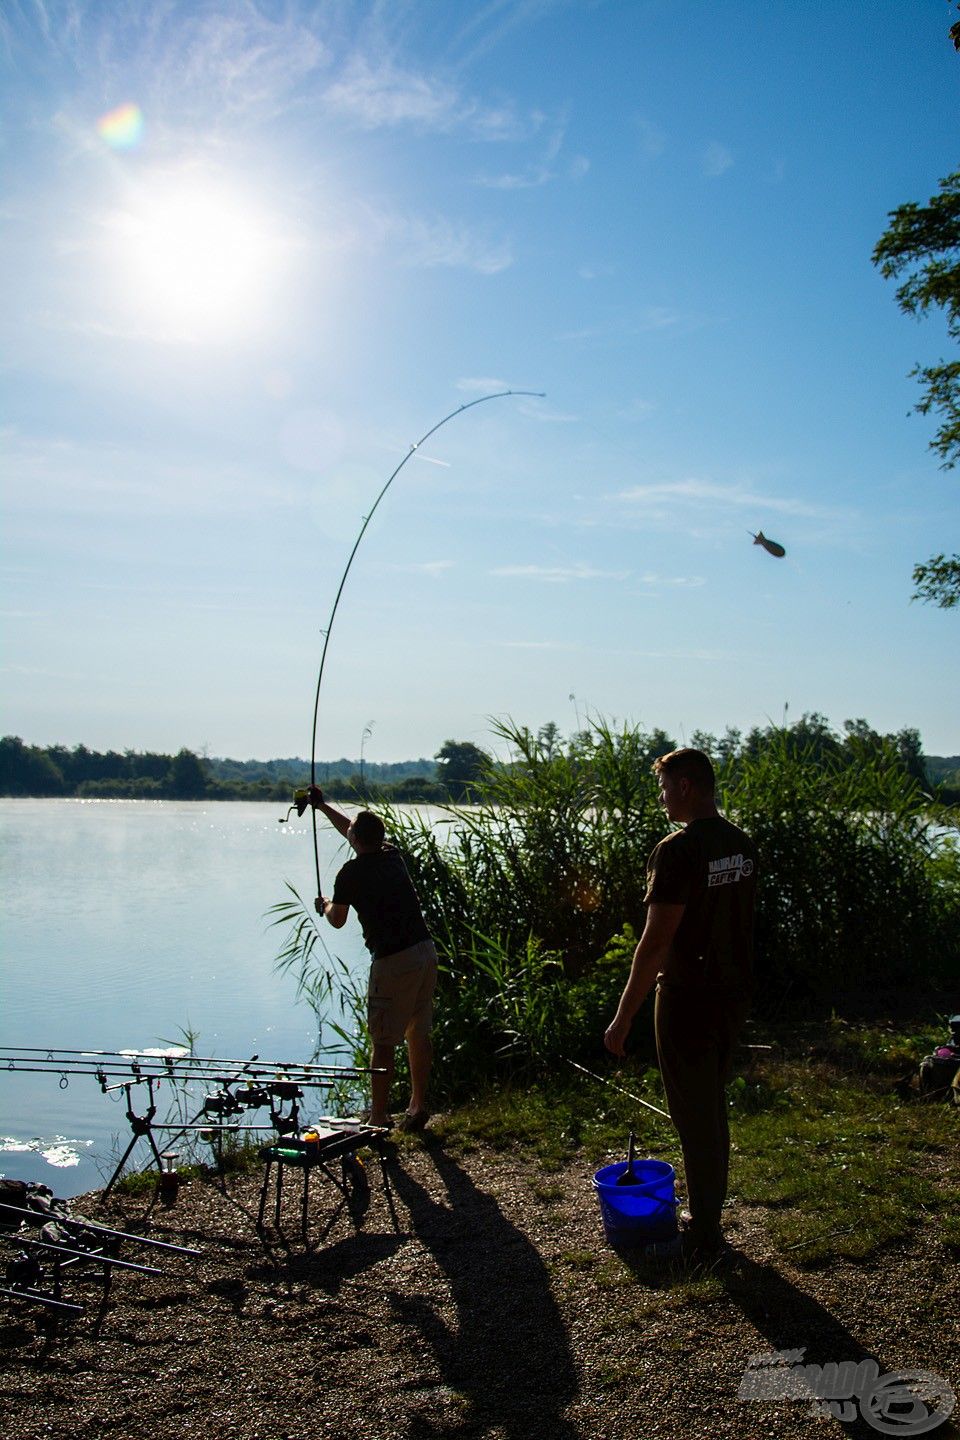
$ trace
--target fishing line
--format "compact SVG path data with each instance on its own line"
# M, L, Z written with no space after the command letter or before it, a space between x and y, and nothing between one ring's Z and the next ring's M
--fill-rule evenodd
M560 1057L569 1065L595 1081L618 1091L632 1100L671 1122L672 1118L667 1112L618 1085L610 1079L596 1074L580 1064L565 1057Z
M544 393L509 389L483 396L461 405L433 425L413 444L385 482L363 522L349 556L337 589L333 605L324 635L324 640L316 686L311 741L310 784L316 786L316 742L320 696L328 648L333 625L348 576L357 551L371 520L390 486L409 460L428 439L451 420L473 407L488 401L514 396L544 398ZM317 895L322 893L321 887L316 809L311 805L311 812Z

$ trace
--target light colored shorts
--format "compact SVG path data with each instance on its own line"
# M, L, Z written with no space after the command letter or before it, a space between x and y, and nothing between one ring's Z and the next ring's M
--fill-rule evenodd
M437 977L437 954L432 940L425 940L400 952L372 960L368 989L368 1027L373 1043L396 1045L412 1035L429 1036L433 1012L433 1000Z

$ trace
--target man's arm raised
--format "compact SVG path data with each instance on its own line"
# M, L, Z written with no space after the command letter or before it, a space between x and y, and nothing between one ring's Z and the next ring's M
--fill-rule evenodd
M341 811L324 800L321 788L312 784L309 788L309 802L314 809L320 809L344 838L346 838L351 824L349 817Z

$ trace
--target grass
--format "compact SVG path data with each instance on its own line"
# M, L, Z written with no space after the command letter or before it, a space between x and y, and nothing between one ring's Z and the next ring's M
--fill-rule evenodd
M729 1087L733 1139L730 1198L759 1212L778 1254L799 1267L820 1267L838 1259L863 1261L908 1240L920 1226L933 1219L945 1244L960 1249L960 1218L955 1197L960 1191L960 1112L950 1105L903 1098L893 1082L930 1049L942 1032L935 1024L910 1032L833 1020L793 1030L769 1052L752 1052L749 1064ZM480 1144L502 1151L521 1149L537 1159L542 1178L580 1159L592 1168L624 1154L629 1128L636 1129L640 1149L678 1163L678 1149L672 1127L641 1111L626 1097L587 1082L563 1080L527 1089L515 1085L492 1090L435 1124L445 1143L466 1151ZM529 1182L535 1196L547 1201L557 1195L546 1177ZM650 1086L650 1076L623 1079L627 1088Z
M261 1168L260 1143L252 1141L236 1141L229 1138L223 1148L221 1171L225 1175L243 1175L258 1172ZM159 1174L154 1168L140 1171L124 1173L117 1181L113 1189L120 1194L135 1196L151 1193L158 1186ZM213 1142L209 1142L210 1160L193 1159L183 1163L177 1163L176 1170L181 1182L214 1176L219 1172Z
M673 1137L669 1124L643 1112L638 1116L631 1101L588 1081L558 1081L529 1087L512 1084L489 1090L481 1097L452 1111L447 1117L433 1124L447 1145L466 1153L481 1144L496 1151L525 1150L538 1160L543 1171L548 1173L563 1169L575 1154L582 1152L594 1167L625 1152L628 1133L633 1127L640 1147L659 1151ZM642 1078L631 1082L641 1091L644 1087ZM590 1097L585 1103L585 1086Z

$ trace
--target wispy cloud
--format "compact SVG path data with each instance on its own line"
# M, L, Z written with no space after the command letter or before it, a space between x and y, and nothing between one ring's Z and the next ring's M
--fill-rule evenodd
M405 70L388 60L375 64L359 53L350 60L341 76L325 89L324 98L326 107L366 129L404 125L433 130L452 130L464 122L472 108L463 102L455 87L434 77Z
M5 438L6 471L9 476L7 514L72 516L79 515L117 515L221 514L226 505L261 514L266 505L276 509L301 507L304 499L299 485L224 462L198 472L196 464L113 444L84 444L76 441L8 432Z
M509 383L501 378L483 377L464 377L457 381L457 389L466 393L475 393L479 394L504 390L512 388Z
M534 564L497 567L490 572L494 576L508 578L522 578L553 583L567 583L571 581L606 580L622 581L628 578L630 571L606 571L593 568L581 562L571 566L543 566Z
M550 18L554 12L567 6L569 0L487 0L488 3L459 7L463 22L452 48L458 52L458 62L461 67L468 67L489 55L518 29L534 25L541 20Z
M177 114L180 125L201 111L208 119L207 137L225 123L247 117L270 118L301 102L300 86L332 63L332 53L313 27L290 6L269 13L250 2L225 6L216 0L203 0L192 6L177 3L155 6L147 14L138 7L87 9L77 42L96 55L102 85L108 93L128 95L134 90L155 130L167 110Z
M651 332L680 328L691 329L704 322L672 308L661 306L650 306L630 318L619 315L607 322L595 325L585 326L558 334L555 338L560 342L591 341L619 336L628 337Z
M561 642L548 640L540 641L505 640L500 642L502 648L533 650L556 651L574 648Z
M697 575L689 576L664 576L654 573L646 573L638 577L640 583L653 588L667 587L688 588L701 588L706 582L705 577Z
M646 420L656 411L657 407L654 402L641 397L637 397L619 408L617 413L620 418L628 422L634 422Z
M616 273L616 267L608 263L588 263L581 264L578 270L579 278L589 281L610 277Z
M825 519L835 518L842 513L838 508L812 504L799 498L759 493L742 484L727 484L695 478L635 486L618 492L611 498L634 505L679 505L685 507L710 505L720 508L734 507L759 512L769 512L806 518Z
M538 110L523 114L510 103L489 105L463 92L451 78L406 67L387 55L374 58L358 49L349 57L339 75L322 92L325 110L365 130L406 127L425 133L465 132L473 139L491 142L527 139L538 131L544 118Z
M510 267L515 262L510 240L495 238L474 230L467 224L442 217L430 219L417 216L395 217L391 228L400 247L399 259L401 264L429 268L461 268L492 276Z
M507 191L516 191L542 187L556 179L563 178L576 182L584 178L590 168L589 159L580 153L562 161L561 156L565 137L566 121L562 120L556 123L549 134L542 154L519 170L491 174L486 173L476 176L476 183L482 187Z
M435 560L423 562L398 563L387 566L385 568L398 573L415 574L422 574L435 579L439 578L447 572L455 568L455 562L451 560Z
M403 213L372 203L359 203L336 218L331 217L323 240L328 249L342 252L386 254L399 266L417 268L453 268L470 270L487 275L495 275L510 267L515 262L510 239L441 215L431 216Z
M556 409L544 403L542 399L532 399L522 404L522 410L525 415L547 424L571 424L581 420L582 416L578 413Z
M702 160L702 168L704 175L710 178L719 178L734 165L734 158L729 149L718 141L711 141L704 152Z

